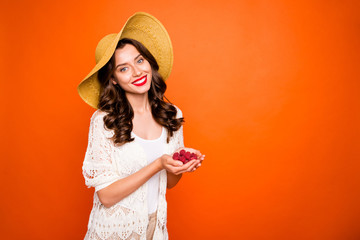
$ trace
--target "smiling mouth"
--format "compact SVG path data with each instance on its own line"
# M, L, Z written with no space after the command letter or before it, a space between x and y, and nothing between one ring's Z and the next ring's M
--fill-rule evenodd
M145 84L147 81L147 75L144 76L138 79L131 83L137 86L141 86Z

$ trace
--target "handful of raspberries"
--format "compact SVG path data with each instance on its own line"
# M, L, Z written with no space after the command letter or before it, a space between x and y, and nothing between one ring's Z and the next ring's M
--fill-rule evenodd
M174 153L172 157L173 157L174 160L178 160L182 162L184 163L182 164L185 164L191 160L196 159L197 159L197 155L194 153L188 152L190 151L181 150L179 153L177 152Z

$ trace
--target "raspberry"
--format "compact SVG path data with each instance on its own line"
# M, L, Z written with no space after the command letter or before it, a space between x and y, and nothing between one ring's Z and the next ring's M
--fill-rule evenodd
M186 152L185 150L181 150L180 153L181 156L184 156Z
M176 151L173 155L173 159L175 160L179 160L179 153L177 152Z
M178 160L184 163L185 164L190 161L194 159L197 159L198 158L196 154L194 153L188 152L190 151L181 150L180 152L176 152L173 154L173 158L174 160Z

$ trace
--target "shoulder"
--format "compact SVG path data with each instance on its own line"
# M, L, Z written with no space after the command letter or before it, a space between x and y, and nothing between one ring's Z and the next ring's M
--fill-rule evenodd
M99 109L97 109L92 115L90 119L91 119L91 122L103 122L103 119L106 114L106 112L104 112Z
M177 106L173 104L172 104L176 109L177 111L176 118L180 118L183 117L183 114L180 108Z
M108 137L111 137L113 134L113 130L110 130L106 128L104 123L104 119L103 119L106 114L107 116L107 113L98 109L92 115L90 121L90 127L91 127L100 131Z

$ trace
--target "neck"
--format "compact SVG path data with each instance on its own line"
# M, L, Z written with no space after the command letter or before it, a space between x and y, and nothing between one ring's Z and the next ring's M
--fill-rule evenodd
M134 112L134 113L138 113L141 114L146 112L151 111L150 103L149 102L148 98L148 94L147 92L144 94L132 94L126 93L126 96Z

